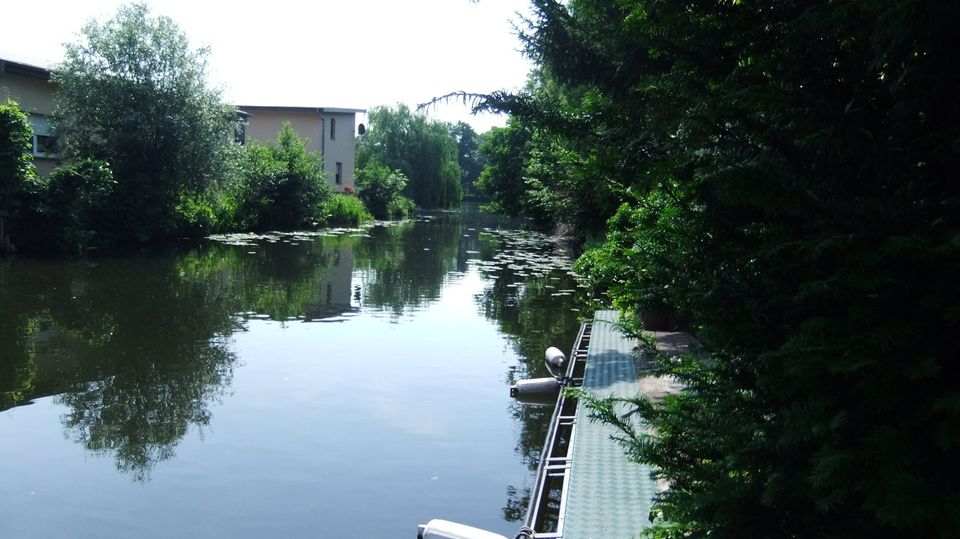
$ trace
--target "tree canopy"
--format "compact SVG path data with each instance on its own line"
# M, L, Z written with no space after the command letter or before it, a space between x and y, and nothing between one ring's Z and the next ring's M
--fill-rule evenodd
M229 148L232 143L234 110L222 102L219 92L208 85L206 77L206 49L191 49L184 33L168 17L152 17L144 3L121 7L115 16L105 22L91 21L83 27L79 42L66 44L65 60L53 75L58 85L56 123L66 142L66 152L69 157L94 158L108 162L118 183L110 196L111 228L121 241L162 237L175 233L179 225L177 207L187 200L203 199L226 173Z
M960 239L958 182L960 106L953 51L960 50L960 7L943 2L706 2L533 0L534 14L521 36L548 89L489 95L479 106L512 112L511 129L528 137L522 153L507 156L521 172L493 187L502 201L525 201L519 210L550 211L539 203L537 178L579 187L563 197L576 202L589 184L607 189L598 213L611 218L602 244L584 254L579 267L591 285L629 315L664 309L688 313L709 357L660 362L660 371L685 381L688 391L657 404L638 399L619 411L638 411L655 429L655 434L628 432L627 450L672 483L654 507L656 537L954 537L960 534L960 489L948 473L960 454L956 335L960 321ZM616 415L597 408L605 419L616 422Z
M451 124L449 128L450 133L456 140L458 144L458 160L461 170L461 187L464 195L476 196L478 192L475 184L484 168L485 160L479 149L484 139L484 135L478 134L467 122L459 121L455 124Z
M361 138L357 148L357 165L362 168L371 158L391 169L400 170L409 180L405 192L420 208L444 208L459 207L462 198L461 171L458 159L458 142L449 132L447 125L441 122L428 120L425 115L413 112L405 105L401 104L396 107L374 107L368 115L370 125L365 135Z
M36 176L31 155L31 129L27 115L19 109L18 104L11 99L4 104L0 104L0 253L14 248L8 229L9 224L8 219L12 216L20 200L19 193L25 189L27 182Z

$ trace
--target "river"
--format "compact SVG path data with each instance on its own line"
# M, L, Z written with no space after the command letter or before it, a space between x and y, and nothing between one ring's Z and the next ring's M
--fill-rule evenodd
M415 537L417 524L441 517L512 536L518 531L551 409L516 405L507 392L513 379L543 375L543 350L552 344L568 352L579 324L578 295L568 252L540 234L519 231L490 216L467 212L430 214L407 222L381 224L367 229L216 237L125 256L95 256L78 260L0 259L0 537Z

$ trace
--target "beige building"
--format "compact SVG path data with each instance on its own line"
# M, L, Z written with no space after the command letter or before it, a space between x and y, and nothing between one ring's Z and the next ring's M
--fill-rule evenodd
M246 115L245 140L264 142L275 140L282 127L284 121L289 121L300 137L308 139L307 151L320 152L324 160L324 166L331 184L339 191L355 189L354 180L355 158L355 136L357 129L356 115L366 110L360 109L304 107L252 106L237 106Z
M354 189L356 115L366 111L362 109L302 107L253 106L240 106L247 119L245 139L263 142L275 140L284 121L289 121L300 136L309 139L308 150L318 152L323 156L325 169L330 182L339 191ZM28 113L34 134L32 150L38 172L42 175L48 174L59 164L61 157L58 147L58 140L50 119L54 109L54 96L58 88L50 79L50 69L0 58L0 103L12 97L22 110Z
M59 162L61 156L58 149L57 138L52 128L50 118L54 109L53 101L57 88L50 80L50 71L44 68L0 58L0 102L5 103L9 97L17 102L21 110L28 113L33 132L32 150L38 173L42 175L49 174Z

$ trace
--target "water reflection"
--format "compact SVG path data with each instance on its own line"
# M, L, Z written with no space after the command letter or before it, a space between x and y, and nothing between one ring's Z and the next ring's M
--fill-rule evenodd
M520 379L550 376L543 362L545 348L555 346L568 353L580 322L580 311L572 306L569 298L575 291L575 279L567 272L550 271L568 267L570 255L557 246L536 237L531 241L527 235L505 237L494 235L487 240L495 242L497 255L508 264L483 264L486 271L494 271L499 275L492 286L476 299L486 318L496 321L501 332L508 336L520 361L516 368L507 373L510 384ZM515 450L531 472L536 470L553 411L552 407L526 405L513 401L508 410L520 427ZM506 489L507 499L502 511L505 520L516 522L524 518L530 495L530 486L509 485Z
M210 422L210 408L229 386L237 359L230 348L230 335L245 328L245 319L251 316L285 320L325 319L351 311L352 239L336 238L332 241L302 246L266 244L256 251L210 243L169 256L152 256L72 262L32 261L5 262L0 270L0 411L52 394L68 410L61 419L68 436L95 454L112 455L118 468L143 481L158 462L174 457L174 449L190 428L202 428Z
M485 388L507 397L506 385L519 378L544 376L543 351L550 346L568 349L577 331L579 313L572 309L573 279L568 255L542 235L509 232L500 220L475 213L430 215L417 220L364 230L342 230L294 234L235 235L159 253L69 262L25 259L0 261L0 412L48 397L61 406L60 421L66 436L92 453L110 458L126 476L146 483L160 463L172 459L190 432L205 431L234 383L240 386L238 343L264 326L321 329L300 324L327 322L361 325L356 318L371 312L412 332L413 318L441 300L444 290L464 280L477 286L464 297L464 310L474 311L481 327L494 325L513 353L503 367L503 387ZM550 407L531 407L510 403L505 411L519 427L514 451L527 470L535 470L551 412ZM507 500L498 518L512 522L523 518L529 486L518 481L505 487ZM451 371L473 367L436 360ZM311 351L324 345L322 338L308 343ZM353 352L349 343L340 345L346 355ZM365 421L345 413L343 421ZM510 459L509 441L501 445ZM490 412L504 418L502 407Z
M0 369L13 375L0 391L0 406L5 408L28 403L33 399L54 394L69 411L61 418L68 435L95 453L113 455L119 469L130 472L137 480L146 478L154 464L173 455L173 448L191 424L202 426L209 420L208 406L229 382L235 360L223 339L240 326L228 307L203 280L178 273L175 261L138 257L122 261L56 263L48 261L8 264L0 271L0 325L8 335L0 341Z
M279 320L322 320L355 311L350 280L354 266L354 249L361 239L360 234L347 234L341 231L337 234L323 233L244 235L223 236L190 251L179 259L179 274L204 281L226 300L231 301L230 310L246 317Z
M458 247L462 229L461 219L455 214L441 214L386 227L378 227L371 231L373 241L363 243L355 252L359 277L362 283L363 305L388 313L395 319L412 310L423 307L439 298L447 275L458 267Z

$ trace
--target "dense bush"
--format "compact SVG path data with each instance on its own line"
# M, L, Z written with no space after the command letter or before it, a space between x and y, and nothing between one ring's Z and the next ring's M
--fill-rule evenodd
M334 194L329 200L324 203L323 210L326 223L333 225L355 227L373 220L373 217L360 199L355 196L347 194Z
M205 228L209 223L191 223L193 218L209 221L209 216L197 210L223 180L233 142L235 110L222 102L219 92L210 88L206 79L206 49L191 50L185 35L169 17L152 17L143 3L121 7L113 18L103 23L92 21L84 26L78 42L66 45L65 60L52 76L58 87L55 118L58 130L64 137L66 155L76 159L94 158L109 162L117 183L109 196L108 213L101 233L121 242L161 239L184 232L182 226Z
M364 167L357 169L356 184L359 190L358 195L372 215L378 219L404 218L414 211L414 203L402 194L408 182L406 177L400 170L391 170L372 159Z
M584 256L579 269L629 314L665 307L687 311L710 357L660 362L660 372L680 378L689 389L656 405L640 399L621 411L638 412L656 433L628 432L627 447L633 457L651 463L672 488L657 496L654 537L960 537L960 489L950 473L960 455L960 409L957 389L960 321L960 184L954 180L960 170L960 103L953 51L960 49L960 8L943 2L702 2L533 0L535 14L521 38L551 84L568 98L565 104L533 96L489 95L488 104L514 113L524 125L579 155L556 173L578 182L605 181L618 210L603 245ZM620 421L607 403L594 403L604 420ZM523 196L532 201L537 194L525 184Z
M39 203L34 206L40 213L36 228L41 234L36 239L39 245L56 245L59 250L67 252L81 252L87 248L100 246L97 236L107 225L110 197L116 186L116 182L108 165L102 161L91 159L83 159L61 165L39 184L44 188L36 193L34 200Z
M324 171L322 158L319 154L306 151L306 140L300 138L289 123L285 122L276 140L267 144L251 143L246 146L239 172L237 223L240 228L257 230L274 229L290 229L315 227L324 221L323 205L330 197L332 193Z
M0 104L0 254L15 248L9 227L15 225L20 209L21 194L36 176L31 155L31 129L27 115L20 110L16 102L9 100L4 104Z

